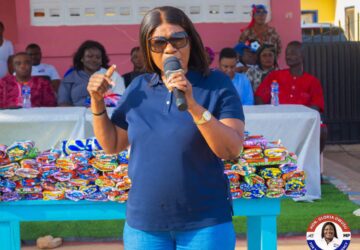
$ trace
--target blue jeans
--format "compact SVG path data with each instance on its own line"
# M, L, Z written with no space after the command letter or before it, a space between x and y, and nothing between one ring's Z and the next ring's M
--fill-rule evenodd
M200 250L231 250L235 249L236 237L232 222L229 222L199 229L182 231L169 231L165 232L161 231L144 231L132 228L126 222L124 228L124 235L123 235L125 250Z

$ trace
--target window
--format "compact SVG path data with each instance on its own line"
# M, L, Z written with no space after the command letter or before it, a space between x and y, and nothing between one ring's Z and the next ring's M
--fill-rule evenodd
M304 24L317 23L318 21L318 11L316 10L312 10L314 11L302 11L301 14L301 23Z
M346 8L345 9L345 33L348 40L355 40L355 10L354 6Z
M188 15L193 22L198 23L225 22L229 23L238 22L249 22L251 18L250 14L251 10L251 5L255 2L251 0L157 0L65 0L30 0L31 24L35 26L86 25L119 24L139 24L147 11L157 6L169 5L178 7ZM268 18L271 18L270 0L257 0L256 4L265 4L269 10Z

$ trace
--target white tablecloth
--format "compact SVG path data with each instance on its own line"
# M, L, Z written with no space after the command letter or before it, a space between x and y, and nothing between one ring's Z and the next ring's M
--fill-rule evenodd
M283 144L288 150L296 153L298 157L298 164L299 168L305 170L306 174L306 183L307 195L303 198L306 200L318 199L321 197L320 176L320 116L318 112L305 106L295 105L281 105L276 107L269 105L263 105L259 106L244 106L245 118L245 129L252 134L259 134L264 135L267 140L281 140Z
M86 137L84 129L86 109L81 107L62 108L35 108L27 109L5 110L0 110L0 143L9 145L16 140L34 140L38 149L45 150L57 145L60 141L70 138L82 138Z
M268 105L260 106L245 106L244 108L246 123L245 129L252 134L261 134L270 140L274 140L281 139L285 147L294 152L298 155L298 164L300 168L305 170L307 175L306 181L307 195L306 199L315 199L320 198L321 194L320 183L320 160L319 149L320 127L320 117L318 112L304 106L292 105L283 105L276 107ZM63 140L85 138L93 136L92 125L92 116L89 110L79 107L59 107L57 108L38 108L11 110L0 110L0 143L9 145L16 140L31 139L35 141L37 146L41 151L55 146ZM110 114L114 109L109 109Z

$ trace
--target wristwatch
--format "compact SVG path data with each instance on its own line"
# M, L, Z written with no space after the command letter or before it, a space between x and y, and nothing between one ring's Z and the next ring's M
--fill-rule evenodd
M194 123L197 125L201 125L206 123L210 121L212 117L212 114L207 110L205 110L202 115L200 119L196 121L194 119Z

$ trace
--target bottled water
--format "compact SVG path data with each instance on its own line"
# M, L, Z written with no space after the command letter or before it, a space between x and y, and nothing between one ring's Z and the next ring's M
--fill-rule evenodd
M280 105L279 104L279 86L278 82L274 80L271 85L271 105L276 106Z
M29 85L25 84L22 87L22 97L23 101L22 106L24 108L31 108L31 89Z

